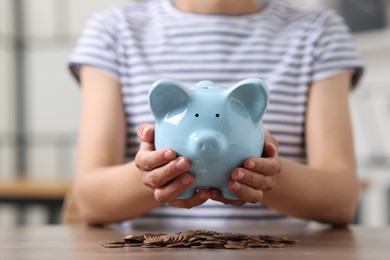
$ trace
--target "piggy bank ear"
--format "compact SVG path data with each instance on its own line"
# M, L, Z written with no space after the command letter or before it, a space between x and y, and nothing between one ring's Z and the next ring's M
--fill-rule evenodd
M229 105L231 106L232 110L240 114L245 117L245 116L249 115L255 123L259 123L264 114L268 104L269 100L269 90L267 84L263 80L256 78L250 78L239 82L227 90L228 94Z
M157 121L162 120L165 118L171 118L178 115L183 114L189 105L191 94L190 90L189 90L181 84L177 82L170 80L159 80L154 82L149 92L149 105L151 109L152 113L154 117Z

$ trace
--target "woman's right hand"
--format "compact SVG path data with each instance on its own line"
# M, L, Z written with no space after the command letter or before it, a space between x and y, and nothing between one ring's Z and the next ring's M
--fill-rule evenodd
M138 136L141 142L139 150L135 158L135 163L137 167L141 172L143 184L147 186L153 190L155 199L162 204L167 203L174 207L183 208L190 208L202 204L210 198L210 192L207 190L199 190L192 198L186 199L176 199L181 193L195 183L195 177L189 172L190 164L189 160L183 157L177 157L176 153L171 149L167 148L155 150L154 141L154 126L149 124L142 124L138 130Z

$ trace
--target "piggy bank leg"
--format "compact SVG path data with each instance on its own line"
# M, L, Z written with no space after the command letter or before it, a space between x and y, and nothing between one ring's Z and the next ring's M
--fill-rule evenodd
M222 187L220 191L221 191L223 197L230 200L238 200L239 198L233 193L229 190L227 185L223 186L225 187Z
M194 196L195 192L196 192L197 188L194 188L190 187L178 196L177 199L188 199Z

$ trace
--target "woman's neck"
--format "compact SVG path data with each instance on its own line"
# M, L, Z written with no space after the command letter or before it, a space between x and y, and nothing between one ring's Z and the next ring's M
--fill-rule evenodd
M261 6L254 0L173 0L174 3L177 9L184 12L194 13L201 14L211 14L234 15L245 15L255 13L261 10Z

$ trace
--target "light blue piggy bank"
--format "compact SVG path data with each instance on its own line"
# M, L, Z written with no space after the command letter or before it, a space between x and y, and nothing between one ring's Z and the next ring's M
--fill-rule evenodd
M265 82L256 78L250 78L239 82L230 88L221 88L216 86L210 81L200 81L194 89L188 89L178 82L167 80L160 80L155 82L149 92L149 104L153 115L156 120L155 139L155 149L170 148L176 151L178 155L188 158L191 163L190 172L196 176L196 181L192 186L181 194L178 198L184 199L192 197L197 189L214 187L219 189L224 197L228 199L238 199L235 195L228 190L228 183L231 178L232 169L242 166L244 159L261 156L264 143L264 135L261 121L269 101L269 91Z

